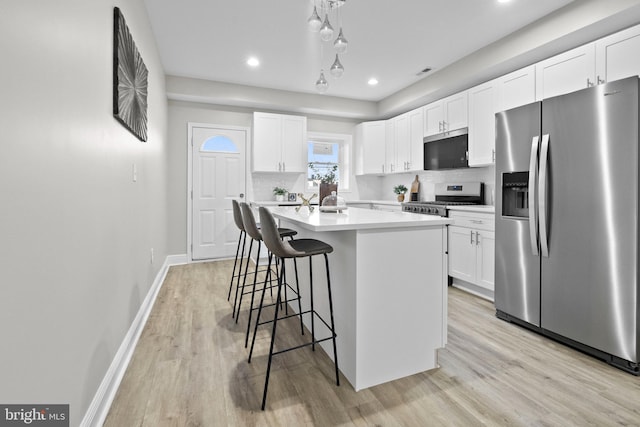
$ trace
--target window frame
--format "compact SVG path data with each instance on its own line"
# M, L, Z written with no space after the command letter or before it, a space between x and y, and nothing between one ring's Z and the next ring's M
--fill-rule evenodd
M337 143L339 148L338 162L340 172L341 180L338 184L338 192L351 192L353 176L353 163L352 159L353 145L353 136L348 134L343 134L323 132L307 132L306 139L306 147L305 151L307 166L309 162L308 153L308 146L309 142L329 143ZM308 166L305 178L305 187L306 191L318 189L308 185Z

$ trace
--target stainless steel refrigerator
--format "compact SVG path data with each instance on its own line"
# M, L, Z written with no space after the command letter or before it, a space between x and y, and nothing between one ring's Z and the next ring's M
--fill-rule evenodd
M638 179L639 153L639 79L634 77L604 84L496 114L496 249L495 305L498 317L525 326L598 357L632 373L639 374L638 355L639 332L638 301L639 186Z

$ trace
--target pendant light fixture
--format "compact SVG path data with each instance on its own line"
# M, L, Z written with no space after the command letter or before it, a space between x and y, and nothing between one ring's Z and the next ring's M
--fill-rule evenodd
M321 70L320 75L318 79L315 84L317 91L321 93L325 93L328 89L328 83L324 75L323 70Z
M337 53L341 54L346 53L348 45L348 42L344 36L342 27L340 27L339 35L338 36L334 42L334 47Z
M336 53L334 62L329 68L330 74L336 79L341 77L345 71L338 55L347 53L348 41L344 36L343 31L340 13L340 7L344 5L347 0L313 0L313 11L307 21L310 31L319 33L320 42L321 64L324 60L324 43L331 41L334 36L335 31L329 19L333 19L338 24L337 28L340 28L339 34L332 44ZM316 90L320 93L326 93L328 89L329 85L324 75L324 70L321 66L320 74L315 84ZM324 15L324 21L320 18Z
M339 60L338 54L336 54L334 63L332 65L330 69L330 72L332 76L336 78L340 78L343 74L344 73L344 69L342 65Z
M319 15L318 15L316 6L314 6L312 14L308 19L307 21L310 31L314 32L318 32L319 31L321 26L322 26L322 22Z
M324 21L320 29L320 36L323 41L329 41L333 36L334 31L328 19L328 12L327 14L326 12Z

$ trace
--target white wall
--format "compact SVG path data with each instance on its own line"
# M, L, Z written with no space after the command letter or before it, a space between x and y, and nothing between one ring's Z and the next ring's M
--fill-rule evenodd
M0 82L0 295L0 402L24 404L69 403L72 427L80 422L168 252L167 181L167 106L163 72L142 1L115 2L111 0L0 0ZM112 117L112 47L114 6L120 7L149 72L149 139L143 144ZM132 164L138 168L138 182L132 182ZM150 248L155 249L155 264L150 263Z
M187 176L188 160L187 131L189 122L214 124L219 125L251 127L253 110L248 108L216 105L182 101L169 101L169 124L168 128L170 145L168 154L169 168L168 196L171 201L169 211L169 219L171 226L169 233L169 253L187 253ZM248 179L247 200L268 200L273 198L272 189L276 186L283 186L291 191L301 191L307 193L303 188L305 181L304 175L284 174L251 173L250 145L247 162ZM309 132L318 132L354 135L356 121L351 119L326 118L314 116L307 116L307 127ZM348 197L352 199L359 199L358 186L354 185ZM279 111L264 109L259 111L279 113ZM355 182L354 176L351 182Z

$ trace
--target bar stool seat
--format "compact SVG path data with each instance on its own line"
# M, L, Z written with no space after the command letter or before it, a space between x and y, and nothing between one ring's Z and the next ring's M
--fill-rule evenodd
M326 243L315 239L298 239L286 242L285 248L287 249L287 255L292 258L297 257L305 257L323 254L327 254L333 252L333 247Z
M278 273L278 289L273 320L260 322L266 288L266 281L263 287L248 361L250 364L255 342L258 326L267 323L272 323L271 339L261 410L265 409L272 359L276 355L308 346L315 350L315 345L325 341L332 340L336 382L340 386L336 340L336 335L333 310L328 254L333 252L333 246L316 239L309 239L305 238L285 241L279 238L275 220L267 208L260 207L259 212L262 225L262 238L270 252L269 261L270 266L273 257L280 260L281 269ZM286 259L293 259L296 270L296 284L299 292L299 287L297 281L297 265L294 260L304 257L309 257L309 276L310 310L303 311L299 304L299 313L279 317L279 308L281 300L281 290L286 281ZM311 314L311 341L285 349L274 351L274 346L278 321L299 315L302 329L302 318L303 314ZM311 259L315 255L323 255L325 262L330 320L326 321L314 309L313 273ZM329 330L331 336L318 339L315 334L315 320L316 316Z

